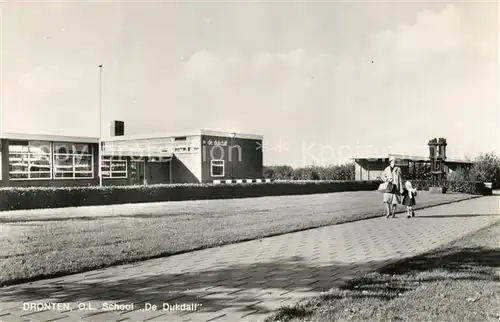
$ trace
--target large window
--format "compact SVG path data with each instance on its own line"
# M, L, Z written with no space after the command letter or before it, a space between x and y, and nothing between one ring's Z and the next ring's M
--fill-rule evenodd
M214 177L223 177L225 174L225 167L224 160L211 160L211 176Z
M93 178L93 163L92 146L88 144L58 143L54 143L54 178Z
M127 159L124 157L104 157L102 160L102 174L103 178L127 178Z
M51 163L52 163L50 142L34 141L11 141L9 144L9 178L13 180L26 179L51 179Z

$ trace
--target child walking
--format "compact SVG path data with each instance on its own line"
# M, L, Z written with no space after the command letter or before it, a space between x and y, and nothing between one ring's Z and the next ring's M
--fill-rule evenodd
M407 218L415 217L415 214L413 208L416 204L415 196L417 195L417 191L415 187L414 189L410 181L406 181L405 186L405 188L403 192L403 205L405 205L407 209Z

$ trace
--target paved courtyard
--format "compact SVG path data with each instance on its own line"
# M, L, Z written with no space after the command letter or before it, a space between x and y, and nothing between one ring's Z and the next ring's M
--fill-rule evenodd
M417 212L417 218L407 220L402 214L396 219L378 218L316 229L246 242L127 265L3 288L0 297L0 321L223 321L261 321L274 310L283 305L293 304L301 298L317 295L346 279L371 271L392 261L426 252L490 225L500 220L500 196L490 196L426 209ZM51 302L68 303L69 307L40 308L34 309L25 306ZM112 303L122 304L124 307L110 307Z

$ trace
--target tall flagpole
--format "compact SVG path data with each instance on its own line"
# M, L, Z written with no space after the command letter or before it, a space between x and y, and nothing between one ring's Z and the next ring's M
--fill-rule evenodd
M99 186L102 187L102 133L102 104L103 80L102 82L103 74L103 65L99 65L99 119L99 149L98 153L99 165L98 171L99 177Z

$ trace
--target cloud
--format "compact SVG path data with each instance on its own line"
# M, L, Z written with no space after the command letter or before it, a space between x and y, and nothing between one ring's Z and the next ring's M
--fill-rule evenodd
M415 25L403 25L393 29L383 31L373 36L371 40L371 46L377 60L390 60L402 65L420 64L428 59L435 57L440 57L459 50L470 43L471 39L469 34L464 33L461 29L461 12L455 5L448 5L440 12L423 11L417 14Z
M488 104L490 95L481 88L472 87L471 83L483 84L489 80L473 62L494 52L495 48L487 36L473 38L464 28L462 14L456 6L448 5L440 11L422 11L416 14L414 22L373 33L362 50L355 52L320 52L308 47L294 48L280 52L267 50L242 55L228 54L206 50L199 51L188 57L180 70L185 86L198 96L191 102L199 110L202 105L202 119L210 119L214 114L214 125L223 122L243 127L247 124L260 124L260 130L253 125L252 130L264 132L279 123L281 135L298 136L297 129L310 128L314 122L314 129L300 134L301 138L322 134L329 140L349 142L355 135L368 142L383 141L387 139L387 133L380 131L355 133L351 120L356 120L361 126L372 129L392 121L387 120L387 112L395 119L404 117L408 110L419 111L424 115L428 111L438 111L442 117L415 121L415 130L418 136L405 143L404 147L419 146L431 134L421 130L422 123L437 132L460 137L453 129L444 130L440 125L442 118L458 109L463 110L467 104L463 102L466 95L484 105ZM400 124L393 131L404 133L406 125ZM463 98L457 97L456 92L463 93ZM489 61L481 63L486 67ZM328 134L335 132L335 138Z
M473 39L461 29L461 12L455 5L447 5L441 12L423 11L417 14L415 23L411 25L403 25L379 32L371 36L366 44L365 49L356 54L344 52L313 52L299 47L286 52L276 52L264 51L248 56L223 55L205 50L194 53L186 62L181 72L185 79L199 83L209 83L213 87L219 86L223 87L235 82L251 83L255 86L273 81L294 82L302 86L305 81L311 77L329 79L335 78L347 80L351 77L357 81L364 81L375 85L383 75L400 74L413 70L420 71L429 67L428 63L440 59L449 59L466 48L482 53L492 53L495 49L492 43L478 39ZM304 81L297 81L300 77Z
M83 74L78 68L62 68L58 66L39 66L28 72L21 75L18 80L18 84L21 90L25 94L52 94L72 90L79 89L82 84Z
M263 51L255 54L249 57L225 55L219 55L203 50L196 52L188 59L183 67L182 72L189 80L209 80L211 81L225 77L231 78L238 74L243 74L248 77L265 75L271 73L281 72L290 74L307 72L312 73L323 69L332 63L333 56L329 54L307 52L301 48L297 48L287 52L275 52Z

